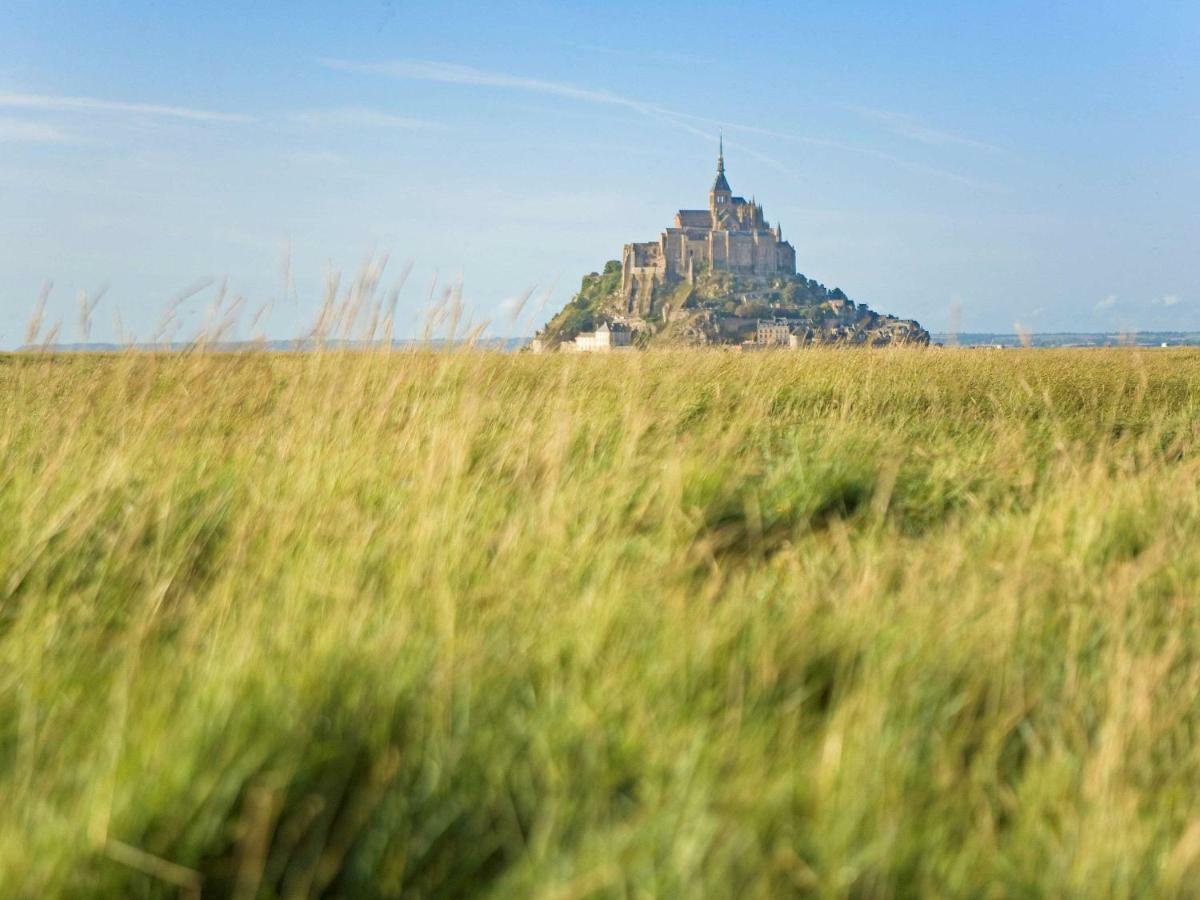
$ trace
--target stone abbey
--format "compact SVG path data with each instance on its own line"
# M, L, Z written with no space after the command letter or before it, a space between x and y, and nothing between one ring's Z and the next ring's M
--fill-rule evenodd
M783 239L781 226L769 227L760 204L732 194L725 172L722 139L717 162L717 173L709 195L708 210L681 209L677 212L673 226L661 233L657 241L625 245L622 258L622 290L627 315L644 315L651 311L655 286L683 281L692 282L701 267L755 276L795 275L795 249Z
M625 244L620 262L610 259L602 269L583 276L578 293L530 340L529 351L608 352L654 346L726 346L749 350L820 345L846 346L927 345L931 336L915 321L875 312L864 304L851 301L840 288L829 288L796 272L796 249L784 240L781 227L768 222L759 203L734 195L726 177L722 139L707 209L681 209L656 241Z

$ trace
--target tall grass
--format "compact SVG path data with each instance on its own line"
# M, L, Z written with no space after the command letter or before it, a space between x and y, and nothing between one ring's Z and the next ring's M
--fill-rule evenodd
M1116 351L843 351L767 354L656 352L603 357L438 353L20 355L0 359L0 895L17 896L781 897L1194 896L1200 893L1200 429L1200 353Z

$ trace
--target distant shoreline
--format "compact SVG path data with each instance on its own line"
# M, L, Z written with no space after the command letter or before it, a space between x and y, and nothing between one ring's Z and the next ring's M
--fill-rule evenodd
M11 351L0 351L0 353L46 352L69 353L117 353L129 350L166 353L196 351L232 353L254 351L281 352L306 352L318 349L337 350L363 350L387 348L387 342L378 341L325 340L298 339L294 340L220 341L206 342L200 341L157 343L153 342L135 342L127 345L110 342L83 342L42 345L25 345ZM474 340L419 339L393 340L390 347L397 350L422 348L439 349L463 346L469 344L480 349L514 352L527 344L530 338L511 337L507 338L486 338Z
M1119 347L1124 346L1161 347L1164 343L1168 346L1200 346L1200 331L1140 331L1136 332L1059 332L1031 333L1023 336L1015 333L963 332L955 334L934 332L931 336L933 342L945 346L1018 348L1027 345L1037 347Z
M1200 346L1200 331L1143 331L1126 333L1106 332L1053 332L1029 334L1023 337L1013 333L993 333L989 332L931 333L934 345L970 348L1020 348L1026 345L1040 348L1157 347L1177 347ZM201 349L211 352L234 353L252 351L285 352L304 352L316 349L371 349L386 346L379 342L350 341L270 340L266 341L228 341L208 343L188 342L119 344L111 342L81 342L46 345L23 346L12 350L0 350L0 354L36 352L79 353L117 353L132 349L144 352L183 352ZM480 349L514 353L529 343L530 337L479 339L472 344ZM392 349L443 348L465 345L466 341L408 339L392 341Z

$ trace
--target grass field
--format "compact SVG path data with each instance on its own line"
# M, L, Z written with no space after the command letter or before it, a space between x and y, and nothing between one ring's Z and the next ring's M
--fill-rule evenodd
M5 356L0 361L0 891L4 897L162 896L661 897L1167 897L1200 893L1200 351L925 351L764 353L656 352L605 357L403 352L221 355Z

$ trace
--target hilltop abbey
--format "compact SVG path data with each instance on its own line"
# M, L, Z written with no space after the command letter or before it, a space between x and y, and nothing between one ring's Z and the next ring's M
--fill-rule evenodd
M682 209L677 212L673 226L661 233L658 241L626 244L622 256L622 289L626 314L641 315L650 311L655 286L682 281L693 283L697 270L702 267L756 276L794 275L796 270L795 249L783 239L781 226L770 227L759 204L733 195L725 173L722 139L717 160L717 173L709 194L708 210Z
M783 238L781 226L768 223L759 204L734 195L726 178L722 139L719 144L716 175L708 196L708 209L679 209L672 225L662 232L657 241L625 244L620 262L610 259L602 269L583 276L578 293L530 340L529 351L608 352L655 346L722 346L746 351L821 345L878 347L892 345L929 345L930 335L916 321L880 313L796 272L796 252Z

